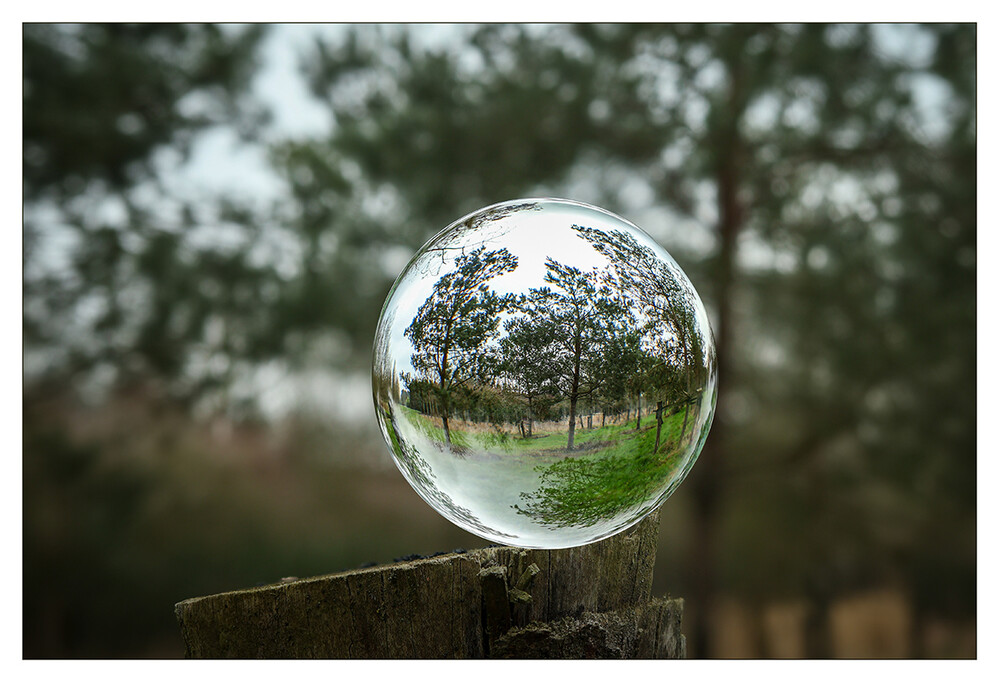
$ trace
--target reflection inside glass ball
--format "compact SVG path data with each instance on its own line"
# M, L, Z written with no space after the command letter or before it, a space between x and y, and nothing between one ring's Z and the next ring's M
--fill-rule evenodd
M398 278L384 305L374 339L373 390L378 422L400 470L421 497L451 522L490 541L527 548L563 548L595 542L629 527L660 506L689 472L707 437L715 406L716 358L709 322L697 293L670 255L636 226L602 209L566 200L526 199L489 206L450 225L421 248Z

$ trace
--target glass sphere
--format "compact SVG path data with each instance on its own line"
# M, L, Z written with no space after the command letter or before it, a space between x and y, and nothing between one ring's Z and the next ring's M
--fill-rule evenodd
M716 402L716 354L708 319L696 291L671 256L641 229L608 211L577 202L555 199L524 199L488 206L453 223L422 246L399 276L385 302L376 331L372 379L376 417L397 465L417 493L442 515L465 530L494 542L526 548L564 548L594 542L628 528L659 507L685 478L707 438Z

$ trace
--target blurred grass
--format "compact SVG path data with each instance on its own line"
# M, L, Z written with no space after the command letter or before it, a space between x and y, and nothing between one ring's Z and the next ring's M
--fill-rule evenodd
M416 495L379 449L382 443L359 430L287 423L278 436L252 424L231 428L195 423L124 401L85 414L62 412L57 404L25 404L24 613L25 657L171 657L183 654L172 605L186 598L274 582L288 575L303 577L351 569L368 562L384 563L402 555L483 546L486 542L462 531L435 513Z

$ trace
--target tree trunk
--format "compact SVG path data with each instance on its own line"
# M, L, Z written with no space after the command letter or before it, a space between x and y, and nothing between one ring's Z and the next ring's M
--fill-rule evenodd
M688 421L690 406L690 401L688 400L685 407L684 412L684 417L679 438L682 445L683 438L685 434Z
M725 414L727 407L726 387L732 382L732 335L733 299L738 239L744 220L744 210L739 197L741 142L738 129L739 119L745 106L738 63L728 63L727 67L731 76L727 108L728 124L722 128L722 136L716 154L717 199L719 212L716 305L716 321L715 336L718 372L716 415L711 432L692 472L690 483L694 501L691 533L697 539L686 570L688 576L695 620L692 632L692 646L696 656L703 656L710 649L707 622L704 616L715 592L716 530L719 515L717 502L721 493L720 461L727 448L727 434Z
M450 387L448 379L449 375L448 368L448 357L450 346L450 342L452 318L448 318L447 329L443 346L441 363L438 369L438 374L441 403L441 410L442 424L446 443L449 447L452 443L448 422L448 418L450 410Z
M573 349L574 354L573 367L573 372L571 382L571 389L569 394L570 400L569 427L567 446L567 450L572 450L574 446L575 423L577 402L579 397L580 373L580 366L582 349L580 336L577 329Z
M655 446L654 444L653 455L659 452L661 430L663 422L663 418L662 416L664 404L662 400L658 400L655 412L657 425L656 430Z
M632 528L599 543L563 550L528 550L509 547L493 547L186 600L175 606L188 658L684 658L686 641L681 633L682 599L651 599L652 574L659 531L659 515L657 511Z
M636 431L640 430L641 416L641 393L639 392L637 401L636 418Z
M442 426L444 433L446 445L450 446L452 441L451 440L448 419L447 410L443 408L441 417L442 419Z
M575 424L576 416L575 412L576 410L577 398L575 393L573 393L570 399L570 408L568 424L568 433L567 450L572 450L574 446Z

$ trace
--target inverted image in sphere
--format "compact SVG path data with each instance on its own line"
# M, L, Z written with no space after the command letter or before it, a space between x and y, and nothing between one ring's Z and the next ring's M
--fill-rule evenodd
M716 399L716 354L708 319L695 289L670 255L642 230L608 211L577 202L555 199L524 199L489 206L454 222L421 248L400 275L387 298L376 330L372 381L377 419L397 466L419 495L443 516L459 526L490 541L520 547L554 549L588 544L628 528L659 507L685 478L707 438Z

